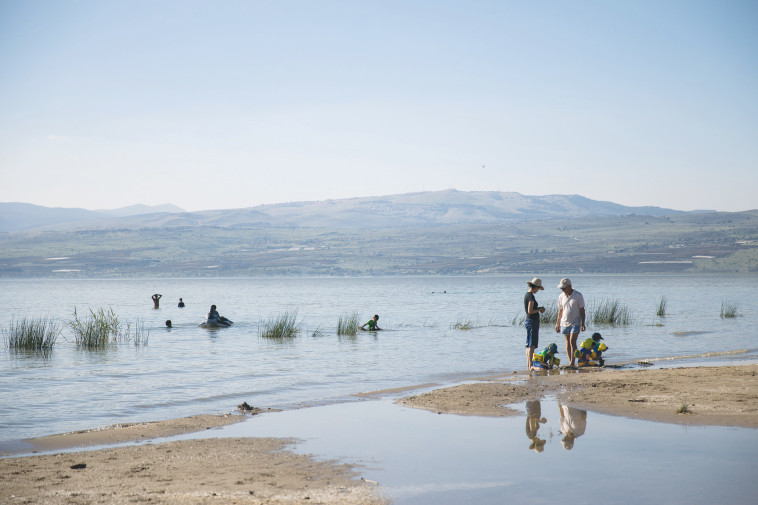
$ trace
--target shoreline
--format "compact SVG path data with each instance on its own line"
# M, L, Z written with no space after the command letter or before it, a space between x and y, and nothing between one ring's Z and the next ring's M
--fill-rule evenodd
M4 455L0 462L0 479L3 483L2 500L65 504L75 502L124 504L147 500L158 504L199 503L249 503L258 504L317 503L370 505L388 503L377 484L360 478L360 466L337 461L322 461L313 456L295 454L288 449L298 442L290 439L254 438L210 438L152 442L157 439L218 428L247 419L249 414L230 413L106 427L27 440L45 454ZM359 397L396 396L395 403L445 414L480 416L516 416L524 413L507 406L552 395L561 403L600 413L643 420L689 425L758 428L758 363L674 368L638 369L588 369L551 372L501 374L446 386L429 384L394 390L360 393ZM423 388L428 392L399 397Z
M529 372L523 371L463 379L448 384L430 383L352 394L355 398L376 399L425 389L429 392L397 398L396 404L448 414L494 417L520 414L508 405L549 395L566 404L600 413L665 423L758 428L758 363L732 364L700 365L665 368L626 369L615 365L601 368L567 369ZM246 420L251 416L280 411L272 408L252 408L227 413L203 414L165 420L125 423L23 439L12 443L28 446L22 450L10 450L0 453L0 458L31 456L35 454L141 442L216 429ZM645 379L644 383L635 380L641 377ZM678 412L685 405L685 413Z
M510 409L508 405L545 396L555 396L559 402L578 408L604 414L664 423L707 426L726 426L758 428L758 364L734 364L721 366L701 366L629 370L625 369L592 368L567 371L541 371L525 376L512 376L441 388L428 392L399 399L398 403L406 406L450 414L488 416L520 415L519 411Z

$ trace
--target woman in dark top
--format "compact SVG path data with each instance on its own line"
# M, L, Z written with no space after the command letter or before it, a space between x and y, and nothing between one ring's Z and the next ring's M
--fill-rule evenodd
M541 279L535 277L532 281L527 282L529 289L525 295L524 300L524 306L526 314L526 318L524 324L527 332L526 345L526 354L528 362L528 371L533 369L532 365L534 350L539 344L540 313L545 313L545 308L539 306L534 295L543 288Z

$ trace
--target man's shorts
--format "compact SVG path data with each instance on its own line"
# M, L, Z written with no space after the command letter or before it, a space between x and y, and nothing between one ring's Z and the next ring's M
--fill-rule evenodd
M573 325L571 326L561 327L561 333L565 335L568 335L574 333L580 333L580 325Z

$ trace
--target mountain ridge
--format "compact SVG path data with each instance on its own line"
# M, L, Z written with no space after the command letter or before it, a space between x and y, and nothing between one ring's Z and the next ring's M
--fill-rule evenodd
M149 206L140 204L113 210L92 210L68 208L52 208L23 203L0 203L0 232L14 232L41 229L76 229L122 227L175 227L179 226L264 227L385 228L458 224L493 224L499 222L632 215L662 216L713 211L683 211L652 206L631 207L606 201L593 200L580 195L555 195L531 196L513 192L448 190L419 192L379 196L267 204L250 207L187 212L172 204Z

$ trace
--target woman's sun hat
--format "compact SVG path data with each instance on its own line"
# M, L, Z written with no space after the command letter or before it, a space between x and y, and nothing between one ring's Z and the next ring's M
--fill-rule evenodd
M544 287L542 286L542 282L540 278L536 277L526 283L531 287L537 287L541 290L544 290Z

